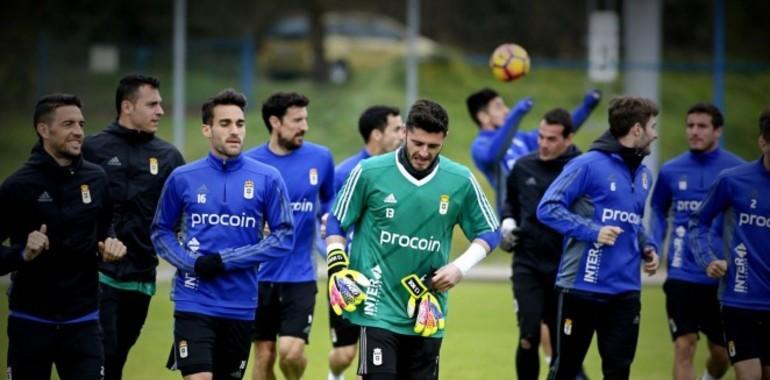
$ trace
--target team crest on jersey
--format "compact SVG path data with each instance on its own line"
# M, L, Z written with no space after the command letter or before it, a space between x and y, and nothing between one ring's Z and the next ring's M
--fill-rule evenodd
M564 320L564 328L563 326L564 334L570 336L571 335L572 327L572 320L568 318Z
M440 196L439 213L439 214L444 215L447 213L449 205L449 196L445 194L444 194Z
M85 204L89 204L92 202L92 198L90 192L89 187L87 184L83 184L80 186L81 194L81 198L83 203Z
M150 157L149 160L149 170L152 175L157 175L159 171L159 167L158 160L156 157Z
M647 190L649 186L649 179L647 173L645 172L646 173L642 173L642 183L643 189Z
M382 349L380 348L374 348L372 354L372 361L373 365L377 366L381 366L383 363Z
M683 191L687 190L688 186L688 184L686 179L687 178L683 176L679 181L678 184L678 189L682 191Z
M730 356L731 357L735 357L736 353L735 344L732 340L728 342L728 352Z
M243 194L245 199L253 199L254 195L254 182L251 180L246 180L244 184L244 190Z
M311 168L309 171L309 183L312 185L317 185L318 183L318 172L316 168Z

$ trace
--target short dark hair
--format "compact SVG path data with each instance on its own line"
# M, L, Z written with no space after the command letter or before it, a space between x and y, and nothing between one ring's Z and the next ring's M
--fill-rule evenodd
M627 96L621 96L610 99L608 113L609 129L612 135L617 138L623 137L627 135L632 127L637 123L641 124L644 127L651 117L658 115L659 111L657 105L651 100L643 97Z
M358 125L358 129L365 143L368 143L372 132L376 129L382 132L387 125L389 115L390 116L400 116L399 108L382 105L376 105L366 109L359 117Z
M770 106L761 113L759 120L759 130L760 134L766 142L770 143Z
M38 100L35 106L33 120L33 126L36 131L37 124L42 123L51 123L51 116L57 108L65 106L75 106L82 110L82 103L80 98L75 95L62 93L56 93L44 96Z
M115 104L117 116L119 117L121 113L121 105L124 100L128 100L134 103L139 88L144 85L148 85L154 89L160 89L160 81L155 77L138 74L129 74L120 79L116 92L115 99Z
M412 106L407 117L406 128L410 130L418 128L430 133L436 133L440 132L446 135L448 131L448 115L445 109L439 104L433 101L426 99L419 99Z
M216 106L223 105L233 105L237 106L242 110L246 109L247 99L243 94L236 91L233 89L229 88L219 92L219 93L205 102L201 107L202 123L210 126L213 121L214 113L213 111Z
M714 128L721 128L724 124L724 118L721 112L718 107L713 104L704 102L700 102L691 106L687 112L687 116L694 113L700 113L707 114L711 116L711 123Z
M269 133L272 133L272 127L269 121L271 116L276 116L281 120L289 108L294 107L307 107L311 101L305 96L295 92L278 92L271 95L262 105L262 117Z
M466 104L469 112L472 119L476 124L480 126L480 122L477 117L477 113L481 111L487 107L491 101L500 96L497 92L488 88L484 88L479 91L472 94L466 99Z
M545 114L543 118L546 123L552 125L560 125L563 127L562 136L566 138L573 133L573 128L572 117L570 113L566 110L562 108L555 108L550 110Z

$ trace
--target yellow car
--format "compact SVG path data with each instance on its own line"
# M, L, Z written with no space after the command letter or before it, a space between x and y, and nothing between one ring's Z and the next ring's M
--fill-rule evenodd
M385 16L370 13L352 12L336 13L330 12L323 15L322 19L325 30L324 47L324 55L329 67L329 79L335 83L344 83L349 77L352 70L374 67L404 59L407 50L405 25ZM261 65L270 77L281 78L309 75L313 67L313 57L310 36L310 27L308 17L301 15L282 18L272 25L262 45L260 55ZM417 37L417 55L421 60L441 59L438 43L422 36Z

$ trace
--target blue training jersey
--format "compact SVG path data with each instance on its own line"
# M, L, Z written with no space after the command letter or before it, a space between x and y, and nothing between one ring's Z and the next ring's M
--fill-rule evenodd
M685 152L664 164L661 168L651 197L651 209L652 213L651 226L652 235L658 245L662 246L667 234L671 234L667 250L667 278L699 284L716 284L718 281L707 276L703 267L696 263L686 236L688 223L692 213L699 207L709 188L722 170L742 164L746 161L723 149L717 149L711 152L701 153ZM716 240L722 240L717 236L712 236ZM714 229L718 235L721 231Z
M521 120L531 109L531 100L526 99L518 103L509 114L500 128L493 130L481 130L471 145L471 157L477 169L481 171L495 191L496 199L495 203L499 214L502 210L506 192L506 180L515 162L518 158L538 150L538 143L539 129L524 132L518 130ZM586 121L597 104L599 100L589 93L577 109L573 111L572 116L573 126L575 131Z
M334 182L334 193L336 194L341 189L345 182L348 176L355 166L361 161L370 157L370 155L366 148L362 148L358 153L347 158L335 167Z
M770 310L770 245L767 240L770 232L770 172L764 166L762 157L759 160L735 167L722 172L711 187L697 212L693 214L689 225L692 248L695 257L704 267L714 260L723 259L727 261L727 272L720 282L719 292L721 304L733 307L766 311ZM712 250L708 240L710 227L716 217L720 215L724 215L724 227L721 256Z
M158 254L178 269L173 281L171 298L175 303L175 310L238 320L254 320L257 301L257 268L260 263L288 255L293 243L293 223L286 187L276 169L240 155L235 159L223 160L210 154L205 158L175 169L165 183L151 228L151 239ZM227 272L210 280L199 278L193 271L197 256L219 254ZM272 232L263 239L263 226L266 222ZM177 235L177 227L182 229Z
M646 198L652 186L652 174L645 165L640 165L633 174L618 153L593 150L572 160L550 186L542 198L537 210L538 220L565 236L564 249L559 266L556 282L558 287L592 293L612 295L630 291L641 291L640 265L644 246L656 246L646 234L642 222ZM599 230L604 225L618 226L623 230L613 246L606 246L597 242Z
M325 147L305 141L300 147L288 154L282 156L274 154L265 143L245 153L248 156L277 169L280 173L287 186L294 218L295 232L294 248L290 254L279 259L263 264L259 271L259 281L272 282L304 282L316 280L315 262L312 253L317 234L316 226L320 216L328 212L334 197L334 164L331 152Z

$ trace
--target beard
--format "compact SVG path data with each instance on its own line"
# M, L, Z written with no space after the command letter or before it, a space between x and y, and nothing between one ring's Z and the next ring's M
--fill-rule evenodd
M297 136L293 137L295 138L286 139L279 135L277 141L278 145L283 148L290 151L296 150L302 146L302 142L298 143L294 141Z

